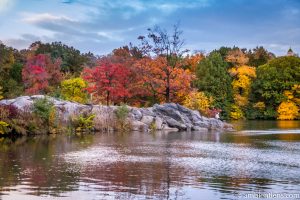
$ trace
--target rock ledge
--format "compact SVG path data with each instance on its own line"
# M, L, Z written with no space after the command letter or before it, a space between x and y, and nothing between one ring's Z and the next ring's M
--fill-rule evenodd
M186 108L178 104L172 103L167 103L160 105L156 104L152 107L144 108L129 107L130 112L128 117L131 122L133 131L148 131L150 128L158 130L183 131L197 131L220 130L233 130L233 126L230 124L214 118L207 118L203 116L197 111ZM68 121L71 115L77 115L86 112L91 112L96 115L96 119L100 119L108 113L113 113L117 108L117 106L89 105L85 105L73 102L47 97L51 101L53 102L63 120ZM23 96L13 99L5 100L1 100L0 104L9 105L13 105L20 109L23 109L32 105L35 99L44 98L44 95L36 95L32 96Z

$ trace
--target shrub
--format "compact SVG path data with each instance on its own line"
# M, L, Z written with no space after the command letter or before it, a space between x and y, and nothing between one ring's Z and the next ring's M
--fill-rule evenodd
M131 125L130 122L127 117L128 117L129 111L130 111L126 105L124 104L122 104L122 105L118 107L115 111L116 118L117 120L116 119L116 124L115 128L118 130L126 131L130 130Z
M237 106L236 105L232 105L230 115L231 119L235 120L244 119L243 111Z
M44 122L48 122L52 108L54 104L46 98L42 98L34 101L33 106L33 113L40 117L41 117Z
M86 132L90 131L94 128L94 124L93 119L94 121L95 115L93 114L89 114L85 113L78 116L72 116L71 119L71 123L72 127L74 127L76 132Z
M3 98L2 93L3 95L2 89L3 89L0 85L0 100L3 99Z
M16 133L25 135L26 134L44 134L48 133L48 124L39 116L34 113L30 112L32 111L32 107L28 106L19 111L18 116L14 119L12 121L11 126L12 128Z
M97 112L98 113L94 119L94 126L97 131L104 131L108 132L113 131L116 126L117 122L116 121L116 115L111 107L109 107L103 106L105 107L101 107Z
M0 118L2 118L1 116L4 114L2 113L6 113L8 118L13 118L17 117L18 113L18 108L16 106L12 105L0 105L0 110L1 114L0 113Z
M285 101L287 102L282 102L279 106L277 111L278 113L278 119L281 120L292 120L297 118L299 114L299 109L295 103L290 101Z
M2 134L6 134L10 132L12 130L9 128L9 124L3 121L0 121L0 136Z

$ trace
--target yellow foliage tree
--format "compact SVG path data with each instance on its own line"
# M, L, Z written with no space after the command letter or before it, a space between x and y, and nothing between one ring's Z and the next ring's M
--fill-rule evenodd
M210 97L206 96L204 92L201 92L193 91L188 94L190 95L187 95L183 105L191 109L200 111L201 114L206 114L206 113L210 106L213 102L213 99Z
M291 101L283 101L279 106L277 110L278 114L278 119L281 120L293 120L297 118L299 114L299 109L295 103Z
M256 71L254 67L248 66L246 65L248 61L247 57L241 50L237 49L238 50L233 50L229 52L226 58L227 61L230 62L235 66L230 69L229 70L229 74L233 77L232 86L235 105L232 109L232 119L236 119L243 118L243 113L241 108L249 104L249 97L251 86L252 81L256 76Z
M87 87L87 85L85 81L81 78L72 78L74 79L63 80L61 84L62 90L61 92L64 99L81 103L86 103L87 99L87 94L82 90Z
M244 115L241 109L236 105L232 105L230 114L230 118L234 120L244 119Z

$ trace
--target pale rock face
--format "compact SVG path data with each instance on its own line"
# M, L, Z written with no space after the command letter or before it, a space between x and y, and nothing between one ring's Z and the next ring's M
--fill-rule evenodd
M186 108L178 104L172 103L167 103L160 105L156 104L152 107L146 108L142 108L128 107L130 112L129 111L128 119L131 123L133 131L143 131L148 132L151 124L154 123L157 130L168 131L188 130L202 132L210 130L233 130L232 125L215 118L207 118L203 116L197 111ZM112 120L114 117L115 110L119 107L115 106L91 105L85 105L74 102L66 101L50 97L46 97L53 102L55 107L66 123L72 115L79 115L86 112L95 114L97 119ZM0 100L0 105L13 105L20 109L24 109L31 106L35 99L44 98L44 95L35 95L33 96L22 96L15 99L5 100Z
M149 116L144 115L141 120L142 123L143 121L143 123L148 125L149 127L152 122L153 124L154 118L155 117Z
M165 124L164 125L163 119L158 116L156 116L155 119L155 126L157 130L162 130L163 129Z

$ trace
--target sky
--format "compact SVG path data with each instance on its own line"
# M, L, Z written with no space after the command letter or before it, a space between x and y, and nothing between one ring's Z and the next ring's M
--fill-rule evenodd
M179 22L180 28L183 32L182 37L185 41L185 47L191 51L200 50L207 53L222 46L227 46L231 47L235 45L242 48L253 48L257 46L263 46L277 55L285 55L290 46L296 53L300 53L300 0L0 0L0 40L5 44L19 49L26 48L34 41L50 42L59 41L72 46L84 52L90 51L98 55L110 53L114 49L131 43L139 45L138 36L147 34L147 29L157 25L167 30L171 33L173 25Z

